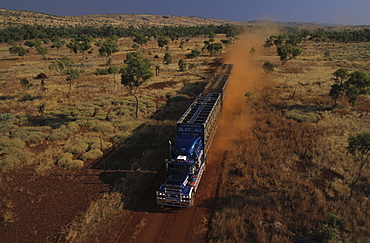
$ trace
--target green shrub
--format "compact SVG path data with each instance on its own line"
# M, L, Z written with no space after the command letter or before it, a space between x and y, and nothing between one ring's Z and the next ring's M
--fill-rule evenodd
M34 132L32 133L27 136L21 139L25 142L32 143L40 141L46 139L46 138L48 135L44 133L38 132Z
M114 132L115 128L114 127L111 123L101 123L99 124L92 129L93 131L103 133L110 133Z
M68 135L61 130L59 129L55 129L57 130L53 130L47 138L47 140L53 140L51 141L58 140L64 139L68 137Z
M120 107L115 110L114 110L116 115L123 116L123 115L130 116L134 115L134 108L127 106L122 106Z
M68 147L67 152L69 152L73 154L81 154L87 151L89 147L89 144L85 142L80 142L76 143L69 148Z
M89 148L90 150L99 149L103 150L103 151L111 147L112 147L112 143L104 141L101 142L103 143L95 143L91 144Z
M96 111L93 117L100 120L105 120L107 119L107 115L108 113L103 110L100 110L100 109Z
M2 150L7 148L10 147L24 148L26 144L22 140L18 138L13 138L15 139L0 139L0 149L2 149Z
M100 107L104 107L108 106L112 104L110 101L105 98L101 98L96 100L92 103L95 105Z
M55 164L63 168L80 168L84 167L84 162L80 160L73 160L73 156L72 154L67 152L62 154L58 157L57 156Z
M100 121L98 119L92 118L87 118L85 119L79 119L75 121L80 127L92 127L97 125Z
M18 127L11 122L0 122L0 132L2 132L17 128Z
M85 153L80 156L80 159L84 161L93 160L99 158L103 156L103 152L99 149L94 149L92 150L91 150Z
M0 151L4 155L0 157L0 168L12 166L27 158L31 156L32 154L23 150L24 146L25 148L25 143L21 140L17 138L15 139L0 139Z
M73 132L78 132L80 128L80 126L75 122L71 122L67 123L66 127L72 132L75 133Z
M69 161L71 161L73 159L73 155L70 153L67 152L62 154L56 158L56 164L58 165L62 165Z
M285 117L288 119L292 119L297 121L300 122L315 122L321 119L320 115L314 112L305 112L297 110L292 110L285 113Z
M0 158L0 168L9 167L10 167L19 163L20 161L16 156L12 155L6 155L1 157Z

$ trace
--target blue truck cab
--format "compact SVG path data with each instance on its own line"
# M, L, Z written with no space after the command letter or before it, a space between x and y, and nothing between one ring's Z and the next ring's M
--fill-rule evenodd
M194 202L194 195L198 188L202 176L205 169L207 152L209 148L212 139L214 135L215 127L221 106L221 98L220 94L202 93L187 110L177 123L177 133L175 145L171 152L171 156L166 162L165 183L161 185L157 193L157 203L161 205L184 207L191 207Z

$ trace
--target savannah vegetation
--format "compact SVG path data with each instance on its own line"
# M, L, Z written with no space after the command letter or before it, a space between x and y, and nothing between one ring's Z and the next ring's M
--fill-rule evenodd
M343 32L327 31L319 29L298 37L300 41L290 45L300 49L300 54L283 61L279 47L298 38L283 32L266 38L263 47L258 49L258 61L265 72L263 78L273 83L262 88L250 90L244 95L248 106L246 112L250 118L251 128L246 130L233 142L232 149L226 152L223 159L225 167L216 211L210 223L209 239L212 242L366 242L370 239L369 200L369 173L370 89L368 64L370 60L369 38L350 37L349 33L358 33L369 34L368 30Z
M167 152L167 140L173 136L176 120L199 93L213 74L227 48L243 28L237 26L159 27L126 28L107 26L95 27L87 26L47 27L39 25L18 25L2 29L0 51L3 70L0 77L1 91L0 138L2 177L2 193L1 224L10 228L22 225L23 215L17 214L17 200L13 197L11 183L22 178L18 171L33 171L33 183L61 171L67 176L86 169L93 162L103 158L109 149L124 148L128 156L124 159L111 157L104 161L104 169L132 170L134 174L124 174L119 178L102 178L114 182L112 192L95 199L81 215L60 226L50 238L58 236L68 241L85 240L108 219L113 222L115 217L125 215L126 206L135 203L137 188L145 188L153 178L140 174L140 169L159 171ZM214 242L285 242L304 241L329 242L337 239L346 242L365 242L370 238L368 143L370 101L368 93L369 33L368 29L338 31L321 28L313 30L287 28L266 39L265 46L254 46L253 57L273 85L247 92L245 96L252 127L233 142L233 148L224 155L224 165L217 209L210 220L208 239ZM34 78L42 71L49 77L40 81ZM143 71L141 77L135 77L137 66ZM43 201L39 198L31 203L30 207ZM15 189L23 193L25 186L20 185ZM27 195L35 195L28 188Z

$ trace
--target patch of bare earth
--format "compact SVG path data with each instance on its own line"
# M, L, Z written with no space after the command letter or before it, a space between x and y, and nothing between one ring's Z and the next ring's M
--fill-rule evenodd
M0 224L0 238L2 242L55 242L63 228L77 216L86 211L92 201L96 200L103 193L110 190L109 185L103 183L99 178L99 172L91 170L85 170L69 171L57 168L52 169L48 175L42 176L36 174L33 166L25 167L8 171L1 174L1 187L0 187L2 215L7 216L2 218Z

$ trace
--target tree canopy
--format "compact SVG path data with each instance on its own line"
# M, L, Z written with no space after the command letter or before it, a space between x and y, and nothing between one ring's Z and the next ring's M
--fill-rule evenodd
M130 93L135 97L136 101L136 117L138 117L139 105L139 101L137 95L137 89L154 75L151 69L152 64L149 59L142 56L140 52L136 52L131 52L126 54L126 60L123 62L127 65L121 69L121 84L125 86Z

